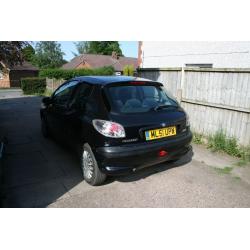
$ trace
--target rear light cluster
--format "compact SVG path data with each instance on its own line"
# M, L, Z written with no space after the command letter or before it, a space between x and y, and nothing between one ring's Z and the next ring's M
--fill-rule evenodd
M118 138L124 138L125 136L125 131L122 125L121 125L117 123L103 120L95 119L92 122L94 127L98 132L107 137Z

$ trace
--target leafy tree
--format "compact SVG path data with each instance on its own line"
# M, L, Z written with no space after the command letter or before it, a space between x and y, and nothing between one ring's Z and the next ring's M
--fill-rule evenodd
M32 62L33 60L33 59L35 52L34 48L29 44L23 48L22 51L23 57L25 61Z
M127 76L133 76L134 74L134 66L132 65L125 65L125 67L123 69L123 74Z
M75 55L73 56L77 56L85 53L89 53L89 46L90 42L86 41L78 41L80 42L76 42L74 43L76 47L77 51L77 53L71 52Z
M54 41L41 41L36 44L35 53L33 61L34 64L43 69L46 68L56 68L62 66L64 62L63 56L64 54L61 49L61 45L58 42Z
M77 55L86 53L93 54L112 55L112 52L116 52L118 54L116 55L122 56L122 51L121 49L118 41L90 41L86 42L81 42L75 43L78 53Z
M89 45L89 53L95 54L112 55L112 52L116 52L118 56L119 55L122 56L122 52L120 48L119 43L118 41L91 41Z
M9 66L13 66L22 63L24 59L22 52L23 48L29 45L28 42L22 41L4 41L0 42L0 61L2 61L8 65Z

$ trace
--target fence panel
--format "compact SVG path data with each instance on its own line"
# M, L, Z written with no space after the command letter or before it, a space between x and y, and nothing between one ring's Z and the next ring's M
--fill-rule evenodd
M63 83L66 81L63 79L54 79L46 78L46 82L47 88L48 90L53 91L57 88Z
M180 68L167 68L165 69L143 69L139 70L139 76L162 82L166 88L171 91L173 95L177 97L179 91L181 91L181 104L190 116L191 124L194 131L207 135L213 134L220 129L222 129L226 132L227 136L236 137L241 145L250 145L250 69L209 69L187 68L183 70Z
M182 74L180 69L176 70L174 69L170 69L166 71L163 73L160 71L152 69L140 71L139 74L141 77L164 83L166 89L176 96L177 94L177 89L181 88L180 87L181 81L181 74Z

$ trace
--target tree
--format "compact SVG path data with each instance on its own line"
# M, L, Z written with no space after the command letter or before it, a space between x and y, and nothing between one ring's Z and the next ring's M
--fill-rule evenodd
M28 42L22 41L8 41L4 42L0 42L0 61L2 61L9 66L13 66L22 63L24 59L22 51L24 47L28 46L29 44Z
M123 75L129 76L133 76L134 74L134 66L132 65L125 65L123 69Z
M22 51L23 57L25 61L32 62L33 60L34 54L35 56L35 51L33 47L29 44L23 48Z
M115 41L91 41L89 45L89 53L95 54L112 55L112 52L116 52L118 54L116 55L122 56L122 52L119 45L119 42Z
M78 41L80 42L76 42L74 43L76 47L77 51L77 53L71 52L75 55L74 56L82 55L80 54L90 53L88 52L89 50L89 46L90 42L86 41Z
M112 55L112 52L116 52L118 56L122 56L122 51L121 49L118 41L89 41L87 42L80 42L76 43L76 47L78 52L78 54L82 54L86 53L93 54Z
M47 68L56 68L62 66L64 62L63 56L64 54L61 49L61 45L57 42L53 41L42 41L37 43L35 49L35 53L33 61L34 64L40 68L44 69Z

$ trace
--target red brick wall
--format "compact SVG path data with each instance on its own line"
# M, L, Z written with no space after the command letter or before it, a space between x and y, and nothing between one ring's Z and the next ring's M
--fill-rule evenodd
M5 73L3 79L0 79L0 88L9 88L10 86L9 74L7 73Z

